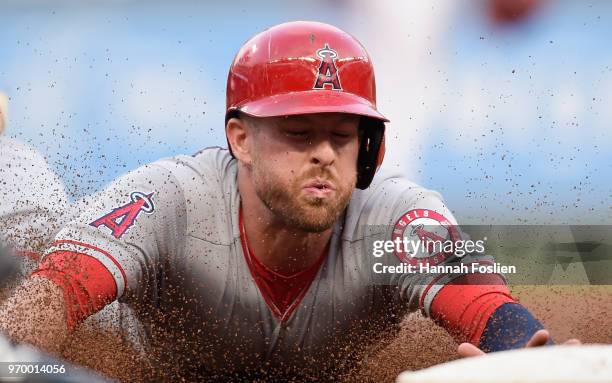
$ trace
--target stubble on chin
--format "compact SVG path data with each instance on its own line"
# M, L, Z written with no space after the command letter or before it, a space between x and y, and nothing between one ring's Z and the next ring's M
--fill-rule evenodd
M349 183L344 185L340 184L339 180L328 175L310 173L288 182L288 185L275 178L272 173L260 171L257 166L252 166L252 172L253 180L256 193L265 206L284 222L287 226L312 233L320 233L332 227L339 218L351 199L352 193L355 187L356 177ZM333 182L336 188L334 197L330 199L304 196L301 187L304 181L315 176L320 176Z

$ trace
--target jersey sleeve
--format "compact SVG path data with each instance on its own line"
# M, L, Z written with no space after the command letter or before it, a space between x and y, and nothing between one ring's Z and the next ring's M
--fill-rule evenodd
M142 167L120 178L99 194L87 209L58 233L50 248L46 251L41 264L46 265L56 259L57 267L66 262L66 254L85 256L96 261L95 264L103 266L112 276L108 281L115 284L110 290L116 293L110 300L133 298L143 299L148 287L154 289L163 265L181 256L186 223L185 198L179 183L173 173L159 163L154 163ZM78 273L75 278L80 279L88 278L88 273ZM76 281L83 285L92 286L86 281ZM97 291L93 291L91 295L96 295Z
M386 242L391 241L395 244L391 253L379 259L391 266L412 265L404 272L389 272L383 282L396 288L398 304L407 304L410 311L419 309L427 316L433 319L462 341L473 341L476 345L489 317L500 305L514 301L507 289L503 275L494 273L474 273L471 265L492 266L495 260L461 230L455 218L438 193L419 186L399 176L384 175L372 184L373 189L367 193L361 215L367 217L364 223L372 227L378 227L379 237ZM464 243L472 243L471 249L459 250ZM447 244L457 244L451 248Z
M522 347L538 329L543 327L510 293L503 275L499 273L492 256L486 254L486 243L484 238L471 238L462 230L457 221L438 193L419 186L398 175L384 173L377 175L370 188L356 196L355 203L347 216L346 226L355 238L366 238L366 256L370 260L371 280L376 285L391 286L391 300L400 307L413 311L418 309L448 331L459 342L469 342L489 352ZM376 267L384 272L386 266L387 273L376 279Z
M414 273L400 274L393 274L393 279L400 288L401 300L409 302L411 307L421 309L426 316L433 316L432 308L435 299L443 288L448 285L505 285L505 278L499 274L484 274L480 275L459 270L471 270L471 264L490 265L494 263L493 257L483 252L466 252L457 250L458 246L449 250L444 245L473 241L461 228L450 210L443 201L439 193L411 185L408 190L400 194L389 225L389 236L393 240L409 238L411 243L418 243L420 248L411 254L406 251L396 251L396 256L400 261L414 265ZM434 271L426 271L425 266L433 266ZM452 270L449 272L436 270Z

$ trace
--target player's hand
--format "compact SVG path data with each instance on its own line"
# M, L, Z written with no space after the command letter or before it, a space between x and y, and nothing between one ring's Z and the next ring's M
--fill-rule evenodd
M548 343L551 338L550 334L547 330L543 329L537 331L526 344L524 348L537 347L542 346ZM487 354L477 347L470 343L463 343L459 345L457 350L460 357L466 357L481 356ZM565 345L577 345L582 343L577 339L570 339L563 343Z

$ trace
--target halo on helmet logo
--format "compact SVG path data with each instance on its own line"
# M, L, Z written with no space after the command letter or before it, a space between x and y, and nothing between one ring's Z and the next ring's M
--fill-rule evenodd
M316 54L321 60L317 73L315 83L312 89L323 89L330 88L333 90L342 90L338 70L335 61L338 56L338 53L330 47L328 43L325 43L324 47L317 50Z
M337 52L329 47L330 46L326 43L324 47L325 48L318 49L316 52L317 56L324 60L325 60L328 55L331 58L336 58L337 56Z

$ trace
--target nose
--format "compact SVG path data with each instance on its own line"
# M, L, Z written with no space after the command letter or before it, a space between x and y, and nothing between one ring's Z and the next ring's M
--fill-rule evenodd
M322 139L317 142L312 143L311 159L311 163L319 166L326 167L332 165L334 161L336 155L333 147L329 140Z

